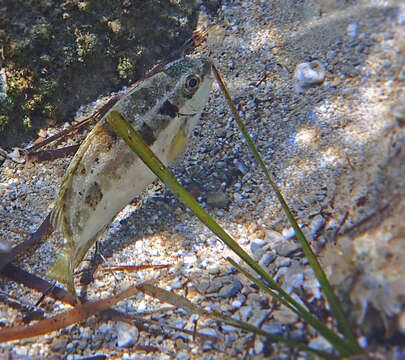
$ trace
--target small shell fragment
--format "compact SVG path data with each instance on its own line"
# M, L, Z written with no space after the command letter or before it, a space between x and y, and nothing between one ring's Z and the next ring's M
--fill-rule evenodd
M295 88L296 92L302 92L306 88L319 84L320 84L324 81L326 74L325 68L323 64L317 60L311 62L301 63L297 66L294 75L295 84Z

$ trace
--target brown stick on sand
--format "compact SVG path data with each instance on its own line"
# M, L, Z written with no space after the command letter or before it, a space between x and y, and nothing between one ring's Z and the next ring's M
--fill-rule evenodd
M18 257L20 259L30 254L31 255L49 236L54 230L52 225L50 221L50 213L48 215L37 230L26 240L22 243L14 247L8 252L4 253L0 253L0 273L5 266L14 260ZM29 253L26 251L29 250Z

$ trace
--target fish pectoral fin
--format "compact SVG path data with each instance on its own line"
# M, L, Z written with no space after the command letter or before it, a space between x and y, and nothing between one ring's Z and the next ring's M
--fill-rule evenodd
M178 132L173 139L169 149L168 162L171 163L176 160L177 160L183 156L186 149L188 140L187 135L184 129L185 128L180 128Z

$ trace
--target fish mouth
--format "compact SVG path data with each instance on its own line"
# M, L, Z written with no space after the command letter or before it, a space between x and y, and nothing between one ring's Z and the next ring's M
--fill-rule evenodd
M178 113L179 116L183 116L188 117L196 116L198 114L196 113L186 113L188 114L184 113Z

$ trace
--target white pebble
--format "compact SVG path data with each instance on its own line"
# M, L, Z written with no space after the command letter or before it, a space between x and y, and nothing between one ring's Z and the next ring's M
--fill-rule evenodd
M279 242L283 240L283 238L280 233L270 229L271 230L266 230L265 235L265 240L270 243ZM295 235L295 232L294 233Z
M117 333L118 333L117 344L120 347L130 347L134 345L137 341L139 336L139 332L137 328L126 323L122 322L118 322L116 325Z
M20 154L17 148L14 148L14 150L8 154L9 157L14 160L19 160L20 158Z
M358 337L358 341L360 345L363 349L367 348L368 344L367 338L363 336L359 338Z
M297 65L294 76L295 84L295 88L296 92L300 93L304 89L314 85L322 83L324 80L326 75L326 71L324 65L316 60L309 63L302 63Z
M186 265L192 265L197 262L197 257L194 255L188 255L183 258L183 263Z
M35 186L37 189L41 189L43 187L43 183L41 179L39 179L36 184Z
M348 25L346 31L347 29L347 33L350 37L355 38L357 36L358 32L358 23L352 23Z
M282 234L282 236L286 239L292 239L295 235L295 230L291 227L289 228L287 228L283 229Z
M309 346L317 350L324 351L332 350L332 347L323 337L319 336L310 341Z
M260 337L256 337L254 344L255 355L256 353L257 355L262 353L264 349L264 344L261 338Z

